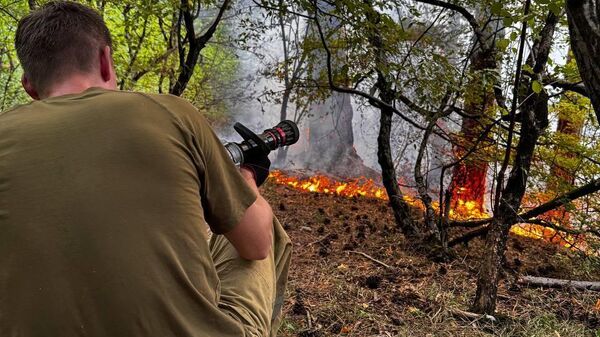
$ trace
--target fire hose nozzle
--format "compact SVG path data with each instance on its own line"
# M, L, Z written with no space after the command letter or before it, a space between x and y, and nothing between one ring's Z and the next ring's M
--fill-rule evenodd
M234 124L234 129L241 135L244 140L239 143L232 142L224 144L232 160L236 166L240 166L249 158L254 154L258 153L267 154L276 149L284 146L288 146L296 143L299 139L299 130L295 122L284 120L272 128L264 130L262 134L258 135L240 123Z

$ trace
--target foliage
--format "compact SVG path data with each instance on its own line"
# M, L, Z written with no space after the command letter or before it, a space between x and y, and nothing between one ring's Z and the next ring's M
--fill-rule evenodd
M168 92L173 83L180 53L177 44L178 39L183 42L182 29L178 29L178 17L180 2L175 0L152 1L138 0L117 1L113 0L88 1L83 2L97 9L105 20L113 38L113 56L120 88L127 90L137 90L147 92ZM233 80L237 70L237 61L232 50L223 43L214 43L207 46L203 52L201 62L197 65L196 73L184 95L188 99L200 109L205 111L214 118L218 118L227 112L228 106L225 99L227 88ZM22 72L19 66L13 44L17 20L29 11L28 1L3 1L0 5L0 30L2 30L2 42L1 57L3 68L8 70L0 73L0 81L4 89L2 96L2 110L17 102L24 102L28 99L20 88L20 79ZM216 41L227 41L229 33L226 24L222 26L215 37ZM215 6L214 1L201 1L195 5L210 14L210 8ZM199 15L196 22L199 26L208 25L210 18ZM37 1L39 6L48 1Z

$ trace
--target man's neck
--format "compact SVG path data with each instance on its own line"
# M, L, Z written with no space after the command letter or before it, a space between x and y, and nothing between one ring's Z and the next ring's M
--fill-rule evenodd
M52 86L52 87L48 93L44 98L48 98L72 94L80 93L90 88L95 87L115 90L113 89L117 89L109 83L90 78L89 76L74 75L63 81Z

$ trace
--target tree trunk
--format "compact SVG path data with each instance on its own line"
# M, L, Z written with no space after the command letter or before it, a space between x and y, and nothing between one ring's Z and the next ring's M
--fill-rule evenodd
M564 162L574 159L577 155L568 149L577 147L580 143L582 130L587 112L582 108L587 104L587 99L580 95L574 92L566 92L561 98L557 109L559 118L556 131L558 137L558 141L567 145L567 149L562 149L558 146L555 146L555 158L552 163L551 170L551 174L546 188L557 195L572 189L574 184L575 174L573 166ZM571 81L580 81L580 75L572 72L565 71L566 80ZM572 67L576 64L572 57L572 53L568 52L567 63L568 69L573 69Z
M583 110L581 100L585 99L575 92L566 92L558 104L558 122L555 135L562 146L554 146L554 158L552 162L546 188L547 193L542 193L543 198L547 200L572 189L575 182L575 175L578 165L578 154L571 150L579 146L585 118L588 112ZM570 214L567 207L561 207L543 215L543 218L551 222L560 224L570 228Z
M398 184L394 165L391 150L390 139L393 113L384 108L380 112L380 128L378 136L378 159L382 172L382 178L384 186L389 197L390 205L392 208L396 224L405 235L416 235L418 231L413 222L410 216L410 211L408 206L404 200Z
M309 153L306 166L314 170L324 171L339 176L364 176L373 177L374 172L366 168L362 160L354 147L354 141L352 121L353 117L353 109L351 101L352 95L333 91L330 96L323 102L313 104L311 109L312 116L309 121Z
M420 232L412 220L410 214L410 210L407 204L403 199L403 195L399 187L391 149L390 141L393 113L390 109L383 107L380 110L380 128L378 136L378 161L382 171L382 180L390 201L390 205L393 211L396 224L405 235L415 235ZM382 74L378 73L378 80L376 85L380 91L380 99L387 104L393 102L394 94Z
M378 136L378 161L382 171L382 180L387 193L394 216L396 224L405 235L415 235L420 232L411 218L410 213L410 208L404 200L403 195L399 187L393 159L390 141L393 116L393 111L386 107L375 104L371 102L373 106L379 107L380 111L380 128ZM378 27L381 22L380 14L373 8L370 1L364 2L371 7L367 14L367 19L372 23L373 27L370 36L369 41L375 52L375 71L377 74L377 80L374 87L379 90L379 98L386 104L391 105L396 97L395 93L391 85L382 69L387 68L387 61L384 55L383 48L383 44Z
M595 111L597 119L600 123L600 16L600 4L595 0L567 0L566 5L571 47L575 57L581 75Z
M516 222L522 199L525 193L532 160L537 140L548 125L548 96L543 90L537 94L532 89L530 84L525 82L527 90L523 96L513 98L515 104L517 98L521 101L520 117L521 129L513 165L506 186L502 189L498 205L485 242L485 247L478 277L476 294L472 308L473 312L493 314L496 308L497 288L509 231L511 226ZM552 43L555 29L558 22L558 17L550 12L540 35L540 39L535 42L532 51L535 75L540 76L545 68ZM525 13L527 14L530 2L525 5ZM517 88L522 83L514 83ZM517 106L513 105L513 115ZM520 68L520 59L517 64Z
M353 117L352 94L333 91L325 100L311 105L310 109L312 116L309 120L309 149L306 164L308 168L326 172L341 176L366 176L370 178L377 178L377 173L373 170L366 167L354 147L353 127L352 123ZM338 19L334 16L323 16L320 21L325 34L335 39L339 33L331 33L340 29ZM339 72L343 57L340 47L332 56L331 65L335 72ZM318 82L323 70L328 66L326 61L314 66L313 75ZM328 12L333 9L333 5L325 1L315 1L320 11ZM313 36L316 30L313 26L312 32ZM321 55L316 55L322 59L326 59Z
M292 88L286 82L286 87L282 97L282 101L280 111L280 121L287 120L287 113L288 105L292 90ZM275 163L277 166L282 167L284 166L286 160L288 148L287 147L283 148L282 146L278 151Z
M490 122L484 117L491 114L491 110L494 104L494 90L491 72L497 70L495 43L480 44L477 39L474 39L474 51L470 59L470 67L469 72L472 78L466 89L464 107L465 113L475 117L464 117L462 122L459 142L460 146L456 146L454 151L457 157L463 156L477 141L482 132ZM473 210L483 213L486 190L487 173L489 161L484 155L486 151L478 150L455 167L450 185L450 190L452 194L452 201L451 205L455 212L468 214ZM485 41L494 41L496 36L499 32L497 25L488 23L487 28L481 33ZM486 20L490 17L488 10L480 10L479 16ZM483 144L490 144L486 140Z
M477 282L477 289L472 311L479 313L493 314L496 306L497 286L509 231L511 226L516 222L521 202L525 192L535 146L539 137L548 124L548 96L543 92L537 95L530 91L532 98L525 103L521 111L522 118L521 137L517 146L515 161L505 188L504 188L497 213L486 236L485 248Z

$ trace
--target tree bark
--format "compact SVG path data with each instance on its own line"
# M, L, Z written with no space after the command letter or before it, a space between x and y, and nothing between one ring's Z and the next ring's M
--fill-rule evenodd
M600 15L600 4L595 0L566 0L566 7L571 45L581 76L584 81L586 90L594 108L598 122L600 119Z
M521 202L526 190L531 164L537 140L548 125L548 95L543 91L535 94L530 85L526 82L528 90L525 95L519 97L522 103L521 112L521 134L517 147L514 162L506 185L502 190L497 208L485 240L485 250L480 267L475 298L472 307L472 312L493 314L496 308L497 290L498 282L510 227L516 222ZM547 18L541 38L534 43L533 50L534 68L538 76L542 73L547 62L553 38L555 28L558 22L558 17L550 12ZM527 3L525 12L527 13L529 3Z
M393 113L385 108L381 108L380 117L380 128L378 136L378 161L382 170L382 178L384 186L389 197L390 205L393 211L396 224L404 234L411 235L416 235L418 231L413 222L410 216L410 211L408 206L404 200L402 193L399 188L391 151L390 139Z
M489 10L480 8L477 15L482 27L487 27L476 34L473 43L473 50L470 60L469 72L472 79L467 85L465 93L464 104L465 113L473 117L464 117L461 126L459 144L454 150L457 158L462 157L468 149L474 146L482 132L491 123L489 119L481 117L490 116L495 100L494 81L490 81L492 72L498 70L495 42L497 36L502 34L500 27L500 20L487 22L491 17ZM471 202L471 208L483 213L486 190L486 184L489 161L485 156L485 145L468 158L457 165L454 169L449 189L452 194L452 208L458 212L468 212L472 210L461 205ZM478 37L482 37L486 43L480 43ZM489 139L483 142L489 144Z

